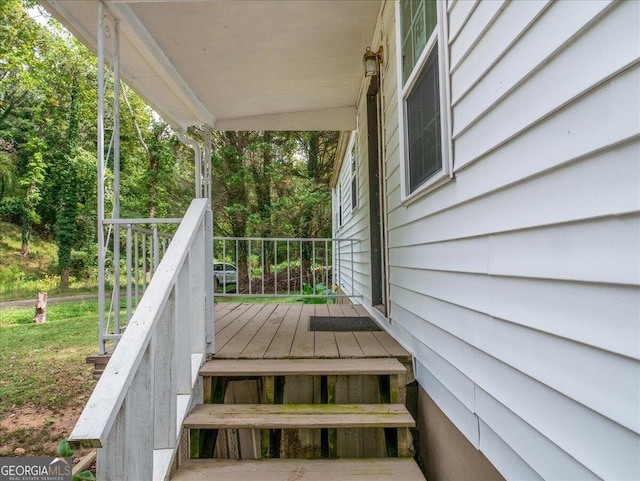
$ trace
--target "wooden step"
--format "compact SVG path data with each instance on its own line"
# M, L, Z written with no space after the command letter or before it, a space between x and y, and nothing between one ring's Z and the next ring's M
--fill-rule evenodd
M228 428L243 429L294 429L345 428L371 428L414 427L416 423L403 404L205 404L196 406L185 421L184 427L194 429L224 429Z
M417 465L411 458L381 458L377 459L343 459L321 460L276 459L264 460L187 460L181 464L172 481L193 481L197 480L218 481L369 481L390 481L394 480L413 481L424 481L425 479Z
M359 358L355 359L220 359L216 359L206 362L200 370L200 375L204 377L223 376L231 377L238 376L275 376L298 375L387 375L406 374L406 368L395 358Z

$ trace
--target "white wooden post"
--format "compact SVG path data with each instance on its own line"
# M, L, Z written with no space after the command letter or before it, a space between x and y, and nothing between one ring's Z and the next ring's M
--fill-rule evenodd
M206 353L211 354L215 353L214 309L214 293L213 270L213 219L210 205L204 215L204 255L205 259L204 268L205 294L205 314L206 348Z
M190 292L191 300L190 305L191 347L191 353L205 353L205 326L204 322L205 308L205 285L204 278L205 268L204 263L206 262L204 254L204 226L203 223L199 226L197 234L193 242L189 258L190 284Z
M153 459L154 415L155 406L153 401L154 389L154 378L153 374L154 354L152 347L148 346L141 360L124 404L126 421L124 442L125 446L124 459L127 480L151 480L153 476Z
M189 394L191 390L191 335L189 331L191 324L189 321L190 313L190 282L189 259L187 259L183 265L179 274L175 289L175 299L176 303L175 316L175 322L176 326L175 331L175 360L177 367L176 373L177 381L177 394Z
M126 438L126 420L124 414L124 410L126 407L127 400L125 399L106 440L104 447L97 450L97 472L100 473L100 477L106 481L122 480L127 479L125 460L125 452L127 447L124 441Z
M154 350L154 386L155 418L154 449L174 448L176 444L177 394L175 343L175 286L174 291L167 303L156 327L152 343Z

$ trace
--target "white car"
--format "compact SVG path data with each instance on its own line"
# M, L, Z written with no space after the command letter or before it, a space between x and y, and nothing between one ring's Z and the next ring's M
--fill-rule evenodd
M214 262L214 279L216 287L221 287L225 285L235 285L237 282L237 269L235 265L229 263L219 262Z

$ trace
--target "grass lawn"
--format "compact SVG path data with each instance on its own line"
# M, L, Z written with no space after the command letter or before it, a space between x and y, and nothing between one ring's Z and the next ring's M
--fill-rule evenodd
M25 449L25 455L52 455L59 440L68 436L95 384L91 375L91 366L85 363L85 357L97 350L97 300L50 305L47 310L47 322L43 324L33 324L34 308L16 308L0 311L0 456L13 455L16 448Z

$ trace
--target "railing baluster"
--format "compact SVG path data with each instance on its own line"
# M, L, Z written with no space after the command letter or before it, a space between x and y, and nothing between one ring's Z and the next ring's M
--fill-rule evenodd
M142 247L143 264L142 268L143 272L143 279L142 286L143 292L146 291L147 281L147 234L143 232L142 237L143 244Z
M154 274L159 264L159 258L160 256L159 251L159 247L158 228L156 224L154 224L153 229L153 265L152 274Z
M223 275L223 288L222 292L225 293L227 292L226 283L226 241L223 241L223 252L222 256L223 268L225 273ZM237 287L237 278L236 280L236 289ZM236 272L236 278L237 276L237 270ZM236 270L237 268L237 263L236 265Z
M126 319L127 325L132 315L132 229L132 225L127 223L126 228Z
M329 270L328 249L328 241L326 240L324 241L325 259L325 267L324 265L325 273L325 284L327 289L333 288L332 287L329 282Z
M260 252L261 258L261 294L265 294L265 277L266 273L265 270L266 265L265 258L264 239L260 241L261 245L261 254Z
M134 250L135 280L135 290L134 288L135 296L135 306L137 307L139 300L139 289L140 277L139 254L139 234L137 230L134 233Z
M277 258L277 240L273 240L274 260L273 268L274 274L274 292L277 296L278 292L278 275L277 263L278 265Z
M316 258L316 244L315 240L311 240L312 250L312 259L311 270L311 274L313 277L313 293L315 296L316 292L316 274L315 270Z
M240 272L238 271L239 267L239 261L238 263L239 255L239 241L237 238L235 241L235 256L236 276L236 293L239 293L239 285L240 277L239 279Z
M248 252L247 254L248 272L249 296L250 295L252 294L252 290L251 273L252 269L251 248L251 239L249 239L248 242Z
M354 290L354 280L355 276L354 275L354 247L353 242L350 243L351 265L351 291L353 294Z
M119 236L120 232L120 228L119 224L114 225L113 246L113 280L112 303L114 322L114 331L117 335L121 332L120 309L120 240Z
M291 282L290 269L290 241L288 240L286 241L287 261L287 295L290 295Z

